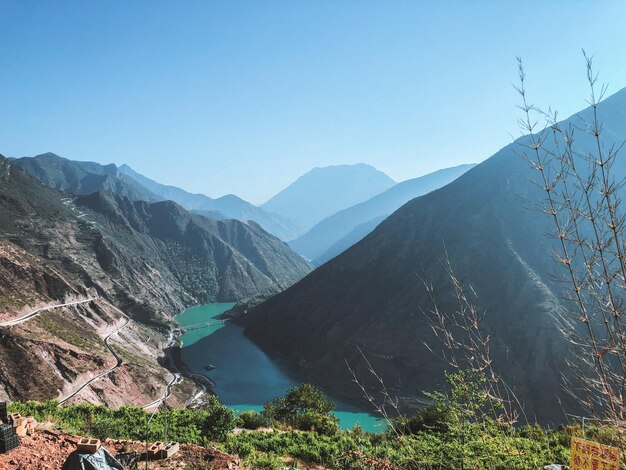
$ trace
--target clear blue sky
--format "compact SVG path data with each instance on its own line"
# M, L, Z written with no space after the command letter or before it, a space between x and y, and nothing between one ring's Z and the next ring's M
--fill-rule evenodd
M511 85L516 79L516 54L524 57L531 93L537 103L555 105L564 117L584 107L585 85L581 47L595 54L602 78L610 83L610 93L626 86L626 6L623 1L360 1L101 1L52 2L0 0L0 153L9 156L26 156L51 151L67 158L129 164L147 177L213 196L232 192L258 204L313 167L344 163L368 162L399 181L443 167L485 159L516 136L517 98Z

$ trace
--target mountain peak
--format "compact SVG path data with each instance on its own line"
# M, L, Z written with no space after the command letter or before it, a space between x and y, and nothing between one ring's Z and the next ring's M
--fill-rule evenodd
M377 175L395 183L390 177L370 164L362 163L355 164L339 164L313 168L299 178L298 179L314 177L324 177L325 175L354 177L360 173L362 174Z
M47 152L42 154L37 155L34 157L32 158L39 159L50 158L62 160L68 160L52 152Z
M290 242L290 246L307 258L319 263L325 262L362 238L377 225L383 219L412 199L435 190L455 180L476 165L472 164L465 164L454 167L442 169L422 176L401 182L367 200L336 213L324 219L302 236Z
M396 183L388 176L370 165L360 163L353 165L339 165L313 168L260 207L283 216L293 221L301 227L302 231L307 230L318 222L334 213L370 198L386 190Z

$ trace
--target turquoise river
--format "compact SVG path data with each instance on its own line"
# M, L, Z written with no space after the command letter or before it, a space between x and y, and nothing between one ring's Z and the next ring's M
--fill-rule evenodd
M234 303L216 303L189 308L175 318L182 328L192 327L181 336L183 344L181 355L184 362L193 372L205 376L215 384L215 392L220 400L235 411L254 410L262 410L264 404L277 396L284 395L287 390L298 383L243 334L243 327L230 322L222 323L214 318L232 307ZM335 412L343 429L349 429L358 422L365 430L372 432L380 432L384 427L381 421L375 417L333 398L337 408Z

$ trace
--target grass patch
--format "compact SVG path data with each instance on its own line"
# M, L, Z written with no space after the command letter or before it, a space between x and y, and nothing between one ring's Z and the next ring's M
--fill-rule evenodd
M13 291L6 291L0 294L0 309L11 311L18 311L30 304L29 303L30 299L26 299L20 296L19 292Z
M94 332L89 328L84 327L83 322L73 319L71 320L54 310L44 312L35 319L41 327L55 337L61 338L66 342L83 350L92 353L98 353L107 352L102 339Z

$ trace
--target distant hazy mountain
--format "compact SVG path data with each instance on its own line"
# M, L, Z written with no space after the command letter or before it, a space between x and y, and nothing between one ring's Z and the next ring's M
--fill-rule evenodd
M85 195L100 191L122 195L132 200L156 201L160 199L156 194L127 176L114 164L104 165L93 162L81 162L69 160L52 153L48 153L37 156L12 159L11 161L44 184L56 190L79 195Z
M366 200L390 188L396 183L385 174L366 164L355 164L324 167L311 170L261 206L264 209L282 215L297 224L303 233L320 221L337 212Z
M290 246L307 258L313 260L317 263L324 262L340 253L335 251L342 245L344 250L364 237L370 231L364 231L366 227L376 228L371 221L389 215L410 200L444 186L453 181L475 165L471 163L450 168L444 169L416 178L399 183L372 198L334 214L318 223L309 231L294 241L290 242ZM327 251L341 240L342 243L326 254ZM353 232L359 225L360 229Z
M203 194L193 194L174 186L161 184L140 174L125 164L120 166L120 171L155 194L162 200L172 200L189 210L206 214L204 215L220 213L223 217L241 220L252 220L256 222L267 231L283 240L290 240L298 233L294 224L289 220L277 214L273 214L253 205L234 195L226 195L216 199L211 198Z
M533 202L543 202L543 192L534 184L539 176L520 155L520 143L513 143L443 188L412 200L396 211L360 242L320 267L295 285L249 311L246 333L268 352L287 360L303 380L315 380L330 392L353 401L363 401L360 390L354 384L346 360L369 391L379 388L361 357L361 350L393 395L416 396L421 391L439 387L443 381L444 363L423 344L439 347L423 312L431 311L432 305L419 276L432 282L443 310L456 308L448 277L441 263L446 250L459 278L475 289L478 310L486 312L483 327L492 339L491 350L496 370L504 374L507 385L513 387L527 414L542 421L563 421L563 409L572 405L571 398L563 390L561 377L568 369L565 361L571 349L560 330L559 314L572 306L564 303L566 285L554 281L554 274L562 272L550 254L558 241L545 234L554 232L550 220L541 210L532 210ZM607 144L626 141L626 89L604 100L598 110ZM594 151L595 141L587 132L577 131L575 146L582 156ZM616 182L626 177L625 154L613 167ZM574 116L559 127L580 126L579 116ZM585 109L579 115L590 120L591 110Z

